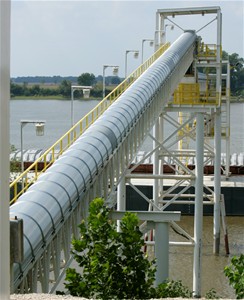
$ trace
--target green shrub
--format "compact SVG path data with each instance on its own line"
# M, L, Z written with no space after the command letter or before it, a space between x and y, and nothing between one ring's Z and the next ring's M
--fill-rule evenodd
M174 298L178 297L185 298L191 298L192 296L192 292L185 286L184 286L180 280L178 281L170 280L172 281L167 280L159 285L156 289L156 297L159 298Z
M237 299L243 299L244 297L244 254L241 254L240 257L235 256L231 259L231 263L230 265L225 267L224 270L225 276L227 276L229 280L230 285L235 289L235 291Z
M79 226L80 232L80 239L76 239L72 241L73 248L72 252L76 261L81 268L80 273L74 268L69 268L66 272L66 279L65 286L71 295L88 298L101 299L134 299L167 298L174 297L191 298L193 293L179 281L168 280L162 283L156 288L154 286L156 268L154 260L150 262L143 252L142 249L144 242L143 238L138 226L139 222L138 218L134 213L126 212L120 224L121 232L117 232L117 224L109 219L110 210L104 205L103 199L97 198L92 201L89 208L89 215L86 223L84 220ZM211 289L208 295L208 299L214 298L216 294ZM64 294L62 291L57 294Z
M206 293L205 298L208 299L219 299L220 297L214 289L213 288L211 289Z
M152 286L154 281L155 271L154 265L144 255L141 249L143 244L142 236L138 226L139 221L136 215L127 212L121 222L121 233L117 232L115 223L109 220L109 209L105 207L103 199L97 198L90 203L89 215L87 223L83 222L79 225L81 237L79 240L73 240L73 254L75 259L83 270L80 275L75 269L69 268L66 273L66 281L65 286L73 296L80 296L88 298L112 299L146 299L150 297L154 291Z

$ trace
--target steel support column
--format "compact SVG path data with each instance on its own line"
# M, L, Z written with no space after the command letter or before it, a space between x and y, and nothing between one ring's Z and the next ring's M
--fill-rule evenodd
M159 142L162 143L163 143L164 133L164 119L162 115L160 115L159 120L159 140L160 138ZM164 173L163 167L164 165L164 157L159 158L159 173L162 174ZM163 180L162 178L159 182L159 191L160 197L163 193ZM161 148L160 153L162 150Z
M126 186L125 177L121 177L121 180L117 188L117 210L120 211L125 211L126 209ZM120 231L120 220L118 220L117 223L117 230Z
M11 2L6 0L7 1L0 1L0 148L0 193L1 197L0 212L0 282L0 299L5 300L9 299L10 291L10 260L9 217L9 110L10 88L10 10Z
M227 70L226 89L226 116L227 120L226 139L226 162L225 173L226 177L229 177L230 173L230 64L228 60L227 65Z
M221 109L219 106L216 110L215 118L214 143L215 160L214 183L214 241L213 250L214 254L219 254L220 236L220 186L221 176L220 172L221 164ZM217 54L216 61L217 59L216 72L216 94L219 98L219 105L221 105L221 80L222 76L221 75L222 71L221 64L221 54L222 32L222 16L220 8L217 12Z
M159 173L159 149L157 149L154 151L153 158L153 173L154 175L158 175ZM153 200L158 207L159 195L159 180L155 178L153 182ZM153 135L156 141L154 141L153 139L153 148L154 150L157 146L157 143L155 142L159 140L159 119L157 119L153 128Z
M122 177L120 182L118 186L118 191L117 195L118 199L118 205L117 210L126 210L126 190L125 177Z
M200 297L201 295L202 258L202 234L203 212L203 173L204 151L204 115L201 113L197 113L196 116L196 169L195 176L196 174L195 189L196 194L195 199L195 204L194 227L194 239L195 243L194 252L193 277L193 289L195 297Z
M214 254L219 254L220 238L220 207L221 185L221 170L220 172L221 166L221 118L220 109L217 109L217 111L215 117L215 130L214 141L215 145L214 150L215 152L214 169L214 241L213 250Z
M155 225L155 254L157 266L156 277L156 287L164 281L168 279L169 275L169 224L165 222L166 223L160 222L156 222Z

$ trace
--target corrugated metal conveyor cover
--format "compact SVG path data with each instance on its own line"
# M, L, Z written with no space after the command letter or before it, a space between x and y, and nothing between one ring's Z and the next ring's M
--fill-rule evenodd
M193 47L196 37L195 32L185 32L176 42L133 83L104 113L64 154L29 188L25 194L21 196L17 202L10 207L10 216L24 219L24 233L25 237L24 246L24 261L22 265L15 269L15 276L20 277L22 272L26 272L30 263L36 259L45 248L45 246L64 220L71 214L72 210L79 200L81 200L87 187L120 143L153 100L157 93L167 82L185 53Z

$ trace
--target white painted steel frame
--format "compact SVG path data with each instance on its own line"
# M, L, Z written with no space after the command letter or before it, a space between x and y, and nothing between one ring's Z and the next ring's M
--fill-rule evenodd
M214 233L213 231L214 237L214 242L213 251L215 254L219 254L220 238L220 209L221 187L221 176L220 172L221 166L221 109L219 106L216 110L215 118L214 131L214 137L215 159L214 185ZM220 8L217 11L217 46L216 69L216 93L219 97L219 105L221 105L222 84L221 79L221 73L222 68L221 59L222 32L222 14Z
M197 113L197 122L196 129L197 133L196 144L197 149L196 154L197 159L196 170L196 195L194 235L195 240L194 255L194 270L193 289L196 297L200 297L201 293L201 245L202 215L203 193L203 181L204 135L204 121L203 116L200 112L201 108L196 108L195 112ZM222 27L222 16L220 7L195 7L189 8L157 9L156 15L155 48L159 47L163 42L165 36L160 34L163 30L165 21L168 16L173 17L177 15L214 14L216 15L217 23L217 57L214 66L216 69L216 93L219 98L219 107L221 104L221 51ZM221 145L221 120L220 109L214 107L215 112L215 140L214 151L210 148L212 147L205 146L212 155L214 153L215 163L214 186L214 253L219 254L220 232L220 189ZM157 147L154 156L154 164L158 164L153 169L155 176L159 171L159 152ZM157 203L159 190L157 178L155 179L153 189L153 197ZM159 133L158 122L154 131L154 138L158 141L162 139ZM169 148L173 146L175 142L166 145L166 138L164 145L165 148ZM185 132L185 135L194 139L194 136L189 132ZM175 110L177 111L181 111L180 107ZM184 124L181 129L184 131ZM171 123L176 123L173 119ZM158 146L154 141L154 146ZM177 128L181 127L178 123Z
M204 117L202 113L197 113L196 122L196 140L197 138L196 145L196 182L195 186L196 192L195 201L194 224L194 236L195 244L194 251L193 274L193 290L194 296L199 298L201 296L202 260L202 241L203 207L203 173L204 143Z
M226 88L226 118L227 116L226 125L226 132L225 130L226 136L226 162L225 173L226 177L229 177L230 173L230 62L228 61L222 61L222 65L223 63L227 65L227 69Z

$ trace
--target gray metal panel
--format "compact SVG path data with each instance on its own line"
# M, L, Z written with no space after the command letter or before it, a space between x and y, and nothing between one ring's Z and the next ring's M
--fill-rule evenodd
M70 197L71 201L71 203L75 200L79 199L79 191L80 191L84 188L82 184L83 180L78 171L72 164L74 158L70 158L67 162L65 158L61 157L57 164L53 165L51 170L53 175L54 181L56 181L62 184L62 185L66 190ZM87 180L91 175L88 171L87 174ZM59 177L61 180L63 181L59 181ZM85 166L85 163L82 165Z
M29 188L27 193L25 193L25 197L23 197L18 201L37 201L46 207L47 207L52 216L54 222L56 225L59 221L63 222L65 214L72 207L72 203L69 195L64 187L60 183L49 180L48 176L44 176L43 180L39 180L36 184L34 188L35 193L35 197L29 196L29 191L31 193L33 185ZM37 197L37 200L34 198Z
M113 128L113 133L115 134L116 138L117 141L121 142L123 136L125 131L125 125L122 123L121 122L119 118L114 116L114 112L113 115L111 112L111 115L107 116L106 117L106 122L108 127L109 125L109 128ZM104 120L103 116L102 115L100 121L103 122Z
M99 131L100 130L94 130L94 128L91 128L85 132L82 136L82 137L86 139L87 142L91 142L92 143L96 146L102 151L101 148L104 148L106 153L107 154L103 157L104 161L108 159L110 154L111 152L112 154L112 144L104 133Z
M81 182L80 178L83 174L84 182L92 181L93 175L97 173L98 169L98 161L101 165L102 161L100 157L95 157L94 153L91 153L91 148L94 152L94 148L87 144L82 143L79 145L84 147L80 149L74 148L70 149L60 158L59 163L60 166L64 165L64 170L59 169L68 173L73 179L76 184L77 188L79 191L83 188L82 185L83 179ZM66 170L67 167L70 171Z
M110 124L109 124L102 122L98 121L100 122L96 122L93 124L91 130L90 127L87 131L87 133L91 133L89 132L93 130L96 131L103 133L107 138L111 144L112 148L111 147L112 152L118 146L118 142L116 138L116 136L112 129L110 128Z

